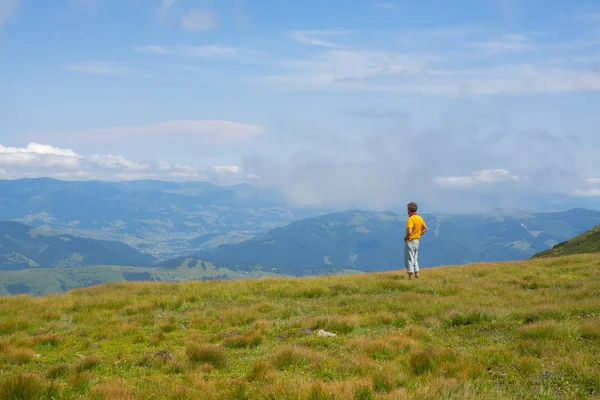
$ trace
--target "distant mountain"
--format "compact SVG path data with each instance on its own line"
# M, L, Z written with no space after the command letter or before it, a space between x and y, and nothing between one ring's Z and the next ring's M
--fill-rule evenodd
M301 220L257 236L241 243L224 245L214 249L200 252L193 255L163 262L162 267L175 268L190 260L204 260L221 267L239 271L251 271L257 269L281 274L298 275L308 275L339 272L344 270L383 271L403 268L403 239L406 216L390 213L351 211ZM478 261L507 261L527 258L558 243L581 233L600 222L600 212L580 209L574 209L566 212L533 214L517 211L498 210L488 214L456 215L423 215L430 229L421 242L419 261L422 267L461 264Z
M35 268L56 268L81 267L95 265L112 265L149 266L157 262L152 256L143 254L131 247L122 243L89 239L57 234L50 231L41 231L16 222L0 222L0 270L19 270Z
M33 179L0 180L0 220L11 220L39 228L82 237L123 242L160 259L166 259L190 253L225 243L232 243L286 224L305 217L319 215L317 210L290 208L276 191L245 184L230 186L218 186L205 182L168 182L148 180L117 182L92 181L70 182L46 178ZM194 240L205 235L213 235L220 238L210 241Z
M539 258L563 256L576 254L593 253L600 253L600 225L598 225L588 231L573 238L555 245L550 249L548 249L534 255L533 258Z

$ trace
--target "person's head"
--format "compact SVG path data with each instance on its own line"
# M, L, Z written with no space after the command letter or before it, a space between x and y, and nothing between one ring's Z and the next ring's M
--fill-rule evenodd
M418 206L415 202L411 202L407 204L407 209L409 214L417 212L418 208Z

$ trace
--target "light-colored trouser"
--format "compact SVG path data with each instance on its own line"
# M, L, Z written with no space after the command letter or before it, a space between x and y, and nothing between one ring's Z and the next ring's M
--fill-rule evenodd
M419 272L418 259L419 240L415 239L405 243L405 266L408 273L412 273Z

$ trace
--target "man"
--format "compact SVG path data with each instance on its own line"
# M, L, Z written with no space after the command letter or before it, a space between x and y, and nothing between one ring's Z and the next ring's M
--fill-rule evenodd
M406 226L406 231L404 239L405 243L405 266L407 270L409 280L412 280L413 276L418 279L419 275L418 256L418 252L420 237L427 232L427 227L422 217L417 214L418 206L414 201L407 204L408 218Z

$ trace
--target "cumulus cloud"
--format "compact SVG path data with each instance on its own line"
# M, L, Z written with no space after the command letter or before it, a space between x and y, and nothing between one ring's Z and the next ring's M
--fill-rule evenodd
M181 27L187 30L198 31L203 31L214 30L217 26L216 18L213 13L203 10L198 9L190 11L182 17L181 22Z
M28 177L51 177L68 180L87 180L91 179L112 180L154 179L163 180L205 180L218 181L222 183L238 183L251 178L247 176L241 168L236 166L214 166L186 165L164 162L153 162L133 160L119 155L98 155L84 156L72 150L43 144L31 143L26 148L0 146L0 178L5 179L12 179Z
M212 172L223 173L237 174L240 172L240 168L237 166L216 166L211 168Z
M7 147L0 145L0 166L5 167L53 167L76 168L80 165L82 157L71 149L62 149L52 146L35 143L30 143L27 147L23 148L13 147Z

